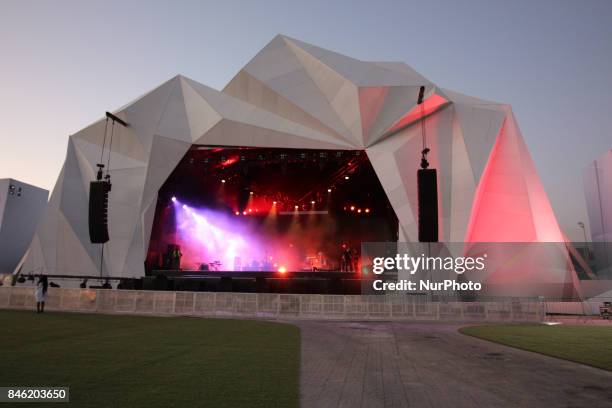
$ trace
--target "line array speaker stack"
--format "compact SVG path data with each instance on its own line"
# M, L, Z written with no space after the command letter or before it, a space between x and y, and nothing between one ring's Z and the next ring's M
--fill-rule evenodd
M111 185L109 181L90 181L89 208L89 233L91 243L102 244L109 241L108 224L108 194L111 189Z
M438 242L438 208L437 185L437 174L436 169L425 168L417 170L418 198L418 236L419 242Z

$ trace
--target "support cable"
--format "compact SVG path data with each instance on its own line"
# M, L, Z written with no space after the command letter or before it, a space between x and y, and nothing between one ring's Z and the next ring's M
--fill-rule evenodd
M105 147L107 131L108 121L108 116L105 121L105 127L104 132L102 149L101 154L100 163L103 163L103 158Z
M421 124L422 140L423 150L427 148L426 130L425 121L425 111L424 102L420 103L421 120Z
M111 128L111 133L109 145L109 150L107 164L106 173L108 177L110 170L110 163L112 151L112 146L114 131L115 125L115 121L113 120Z

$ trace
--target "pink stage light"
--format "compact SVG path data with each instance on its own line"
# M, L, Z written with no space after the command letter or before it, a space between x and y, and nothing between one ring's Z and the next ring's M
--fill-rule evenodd
M176 232L175 243L180 245L183 255L182 262L184 269L197 269L201 263L221 262L220 269L231 271L235 269L237 259L241 259L243 265L254 260L265 259L267 247L265 237L260 235L242 218L236 218L225 212L204 208L185 208L185 211L175 211Z

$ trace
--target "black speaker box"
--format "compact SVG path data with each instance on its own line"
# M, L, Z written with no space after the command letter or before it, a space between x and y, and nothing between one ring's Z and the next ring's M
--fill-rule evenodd
M111 189L111 184L106 181L94 181L90 183L89 206L89 233L91 243L98 243L102 244L109 241L108 226L108 194Z
M417 172L418 198L418 236L419 242L438 242L438 208L437 185L437 174L436 169L419 169Z

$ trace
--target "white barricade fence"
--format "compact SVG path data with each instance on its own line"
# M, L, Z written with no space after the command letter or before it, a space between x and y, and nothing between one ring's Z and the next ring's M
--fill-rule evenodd
M551 309L567 312L579 311L581 302L569 302L565 305L561 302L546 303L535 299L505 299L484 302L432 301L415 296L389 295L342 295L194 292L117 290L60 288L49 288L45 310L102 313L206 316L281 319L360 320L434 320L457 321L542 321ZM0 309L35 309L34 287L0 287Z

